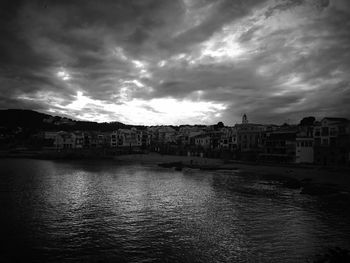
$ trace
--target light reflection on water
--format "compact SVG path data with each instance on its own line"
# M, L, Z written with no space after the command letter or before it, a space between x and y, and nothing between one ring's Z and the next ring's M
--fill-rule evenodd
M326 247L336 245L350 249L350 216L347 209L348 199L333 197L317 198L301 195L298 190L292 190L281 187L278 182L265 181L252 175L244 175L237 171L206 172L191 170L180 172L149 166L119 166L114 163L105 161L93 162L59 162L17 159L19 160L0 160L1 181L1 199L4 210L2 220L6 235L5 256L14 260L25 256L26 259L41 261L85 261L152 262L305 262Z

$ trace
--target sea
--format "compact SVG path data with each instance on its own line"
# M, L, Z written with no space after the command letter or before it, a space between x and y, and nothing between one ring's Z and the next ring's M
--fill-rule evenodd
M312 196L301 194L299 189L289 189L273 179L268 180L240 170L230 171L206 171L190 169L179 171L150 165L124 164L111 160L58 161L25 159L0 159L1 249L0 262L312 262L320 255L335 247L350 249L350 196L346 193L321 196Z

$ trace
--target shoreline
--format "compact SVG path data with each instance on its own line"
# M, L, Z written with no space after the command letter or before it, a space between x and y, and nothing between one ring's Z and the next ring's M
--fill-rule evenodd
M169 168L173 167L182 169L183 168L206 170L232 170L239 171L242 175L246 173L256 176L262 179L281 182L285 187L299 189L307 193L314 194L323 194L345 192L350 192L350 168L346 167L323 167L312 165L286 164L270 163L255 163L238 161L234 160L226 161L219 159L206 158L194 156L165 155L157 153L153 153L113 155L96 155L86 154L72 155L33 151L34 152L27 152L7 154L0 154L0 158L24 158L46 160L109 160L117 163L124 164L157 165L161 164Z
M334 167L322 167L310 165L296 165L288 164L286 165L258 163L246 163L238 161L233 161L225 162L219 159L214 159L189 156L164 155L152 153L141 155L135 154L115 156L113 159L119 162L127 163L148 164L152 164L156 165L160 164L175 163L181 162L183 168L195 168L203 170L237 170L243 173L250 173L263 179L274 180L282 182L286 187L293 188L302 188L307 191L310 190L310 193L319 190L325 193L337 192L341 191L350 192L350 169L346 167L342 167L338 168ZM314 187L318 187L320 189L314 189Z

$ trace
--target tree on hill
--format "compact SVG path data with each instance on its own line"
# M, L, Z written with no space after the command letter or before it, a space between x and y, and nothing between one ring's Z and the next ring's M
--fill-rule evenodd
M315 117L311 116L307 117L305 117L301 120L299 125L302 126L309 126L313 125L315 121Z
M223 128L224 127L224 123L220 121L221 122L219 122L215 125L219 128Z

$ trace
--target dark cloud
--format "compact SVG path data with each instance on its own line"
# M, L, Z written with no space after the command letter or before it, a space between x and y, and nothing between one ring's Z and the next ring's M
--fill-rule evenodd
M268 18L272 16L275 12L287 11L306 2L305 0L282 0L281 2L276 5L269 8L268 9L265 14L265 17Z
M297 1L285 0L273 1L189 0L71 1L65 0L1 1L0 6L0 108L27 108L85 118L134 122L144 121L138 116L150 113L148 121L165 122L173 117L166 105L174 99L181 105L193 105L193 110L184 111L182 119L172 119L172 123L187 122L215 122L221 120L230 125L239 120L241 114L245 112L256 122L279 122L291 119L297 121L305 115L325 116L329 115L349 117L350 109L346 101L350 96L350 64L350 3L344 0L303 0ZM173 109L174 116L178 109Z

